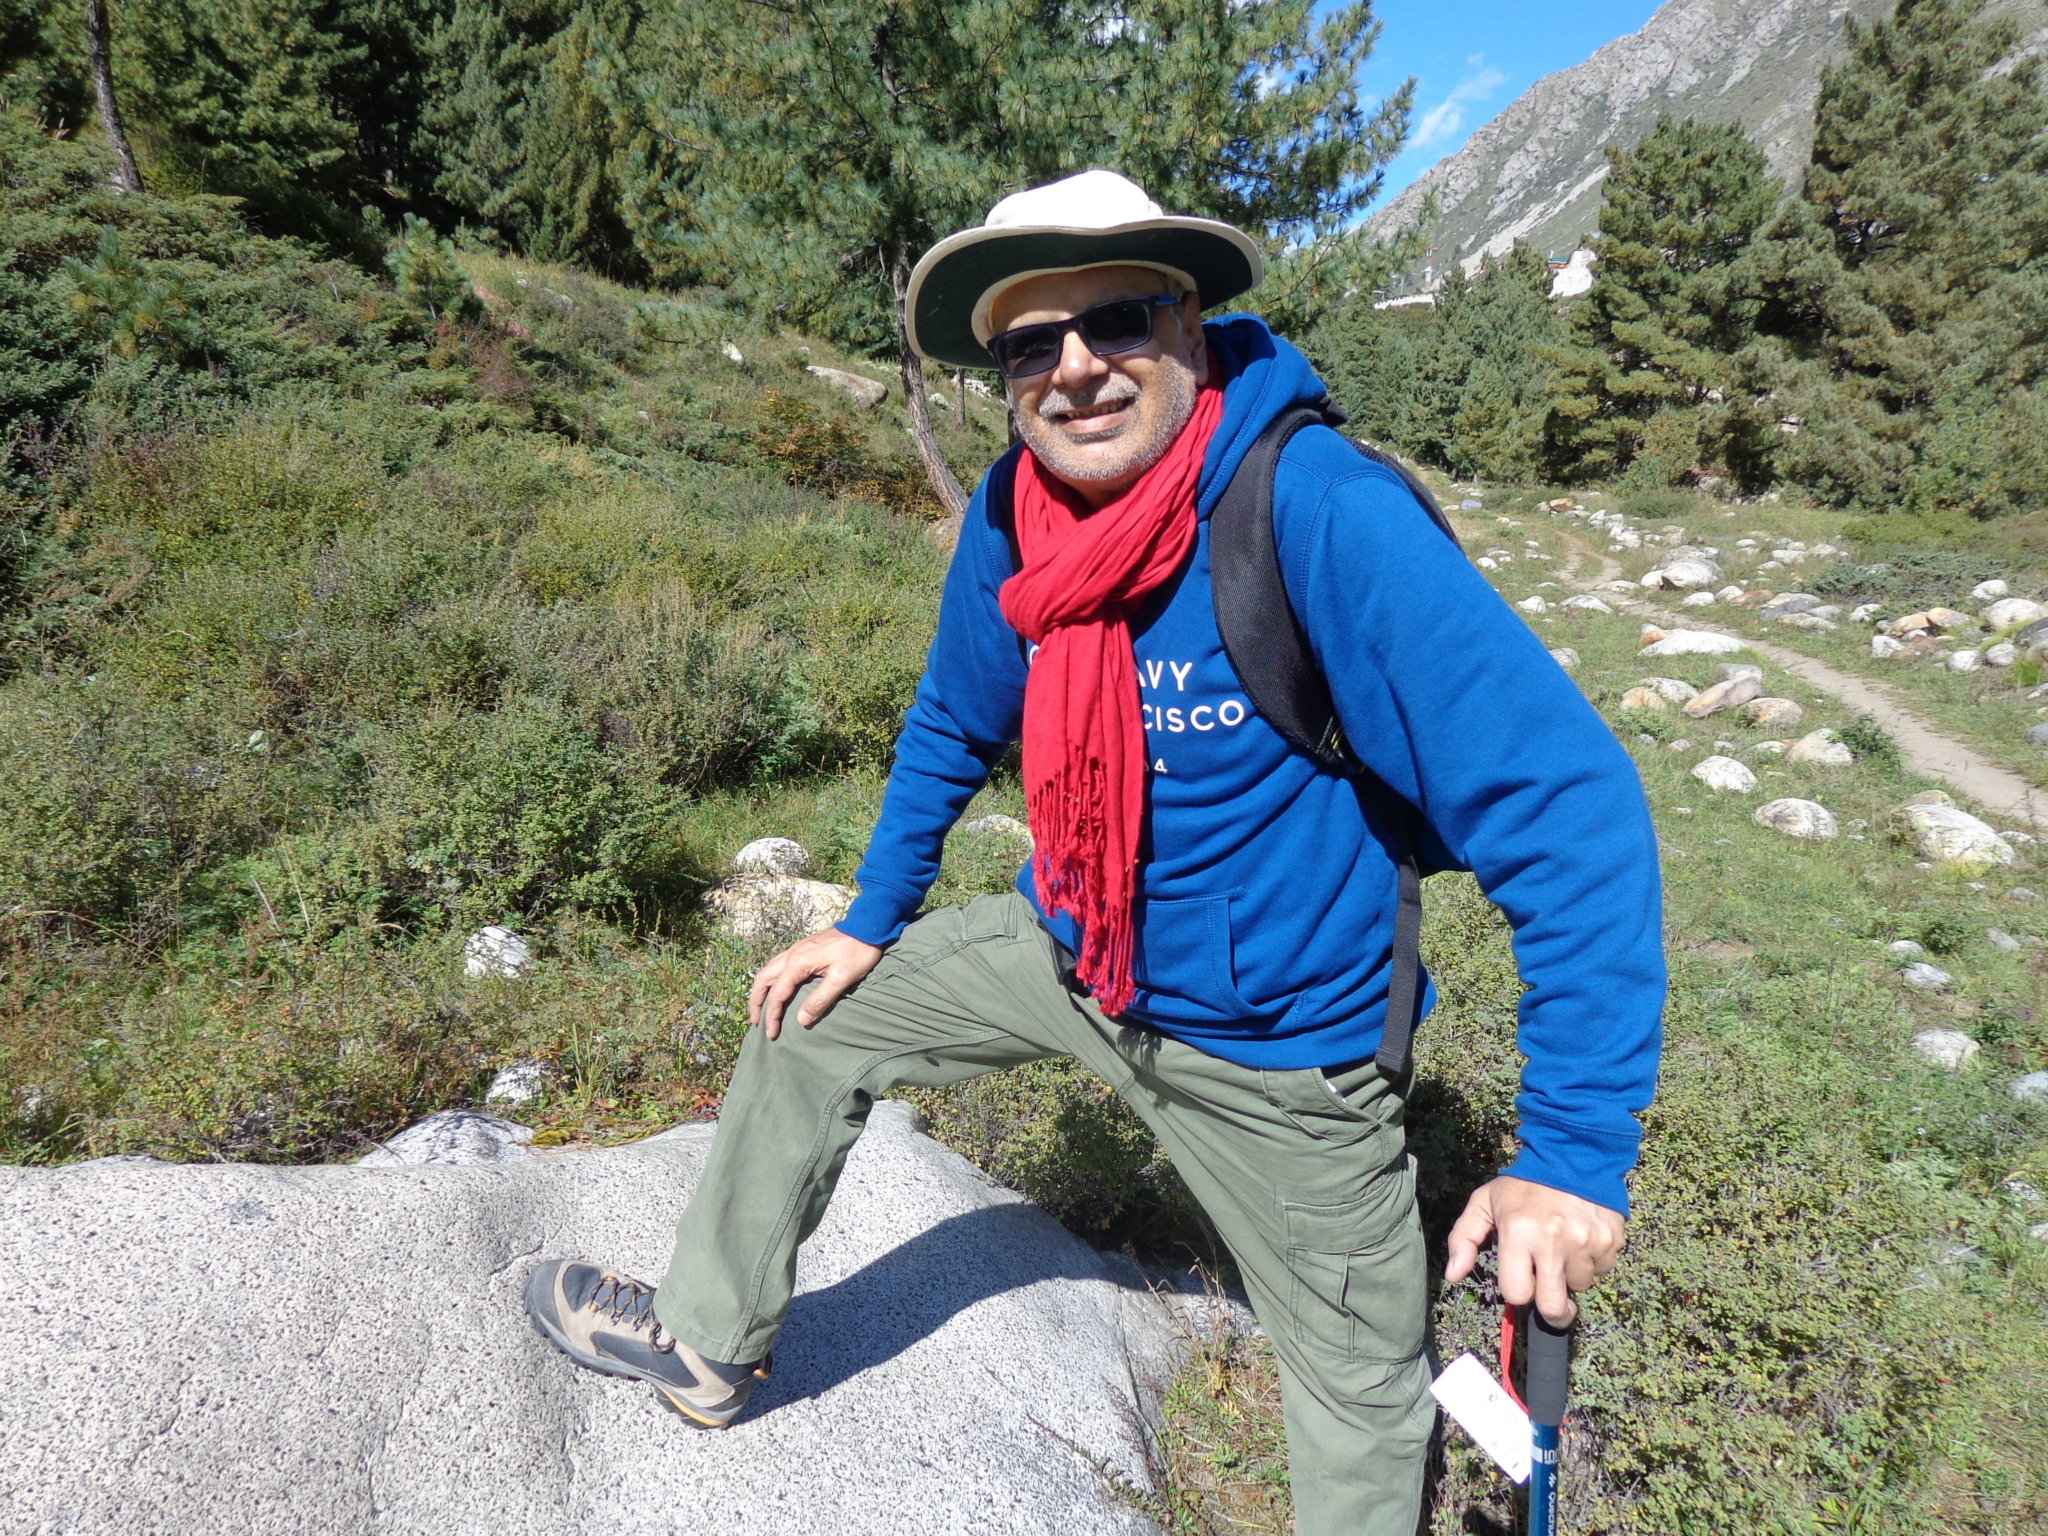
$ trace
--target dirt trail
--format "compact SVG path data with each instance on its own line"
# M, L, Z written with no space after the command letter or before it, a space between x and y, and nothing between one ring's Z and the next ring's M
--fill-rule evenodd
M1699 609L1677 614L1636 598L1608 592L1599 594L1617 608L1663 625L1731 635L1788 673L1840 699L1857 711L1868 715L1895 739L1908 768L1944 783L1994 816L2048 830L2048 794L1951 736L1937 730L1899 702L1888 689L1803 654L1711 623ZM1621 578L1622 566L1560 527L1558 533L1571 552L1558 573L1568 584L1583 590ZM1582 581L1577 575L1588 558L1599 562L1598 574Z

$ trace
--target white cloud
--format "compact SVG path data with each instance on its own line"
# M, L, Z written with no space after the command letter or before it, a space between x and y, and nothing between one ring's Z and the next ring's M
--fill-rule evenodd
M1464 126L1466 108L1482 103L1508 81L1503 71L1485 65L1483 54L1476 54L1467 59L1468 72L1444 99L1424 112L1409 145L1410 149L1427 149L1453 140Z

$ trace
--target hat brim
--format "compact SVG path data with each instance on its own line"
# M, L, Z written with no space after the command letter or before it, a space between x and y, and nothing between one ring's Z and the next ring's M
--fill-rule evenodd
M974 313L986 295L1026 275L1112 265L1149 266L1188 276L1206 310L1252 289L1264 274L1259 248L1241 231L1219 221L1182 217L1163 217L1107 229L1054 227L976 228L950 236L926 253L913 273L904 298L906 328L912 349L931 360L954 367L990 368L993 360L974 332Z

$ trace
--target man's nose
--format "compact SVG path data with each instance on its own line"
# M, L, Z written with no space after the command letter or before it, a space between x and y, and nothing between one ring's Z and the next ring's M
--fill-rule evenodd
M1084 384L1108 371L1108 364L1090 350L1077 331L1069 330L1062 338L1062 352L1051 381L1060 388L1070 389Z

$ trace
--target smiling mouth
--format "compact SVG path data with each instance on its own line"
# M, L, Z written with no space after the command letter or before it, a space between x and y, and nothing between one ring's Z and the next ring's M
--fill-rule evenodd
M1051 420L1057 426L1075 435L1094 435L1108 431L1122 424L1135 397L1123 396L1052 413Z

